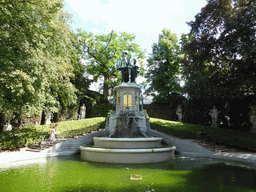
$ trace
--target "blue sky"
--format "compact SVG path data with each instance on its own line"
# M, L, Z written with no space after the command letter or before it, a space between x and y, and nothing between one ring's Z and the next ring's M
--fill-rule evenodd
M186 23L195 19L195 15L201 11L201 8L205 6L207 2L206 0L128 0L64 0L65 5L64 9L73 15L71 26L75 32L79 27L88 32L92 32L97 35L109 33L112 30L119 32L127 32L136 36L135 43L139 44L142 50L146 50L146 59L152 51L152 47L153 43L157 43L159 36L164 28L170 29L172 33L176 33L179 39L182 33L189 33L190 28ZM90 87L91 90L98 91L101 80L97 83L93 83ZM140 76L136 80L137 83L142 83L145 79Z
M159 35L164 28L170 29L172 32L177 34L179 39L182 33L188 33L190 29L186 22L194 20L195 15L200 12L201 8L207 4L206 0L128 0L64 0L66 10L73 15L73 22L71 25L74 31L79 28L81 28L86 31L96 34L108 33L112 30L119 32L125 32L136 35L136 39L135 42L141 46L142 50L146 50L148 54L152 51L151 48L153 44L158 42Z

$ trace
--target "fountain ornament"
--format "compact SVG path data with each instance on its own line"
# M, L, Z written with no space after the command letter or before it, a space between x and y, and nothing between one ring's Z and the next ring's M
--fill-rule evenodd
M162 137L153 137L150 133L150 129L149 118L144 114L143 105L143 99L140 87L135 82L139 69L136 58L132 57L127 57L127 52L124 52L122 57L118 61L114 67L122 72L122 83L115 87L115 94L113 99L114 108L109 118L107 116L105 131L102 137L93 137L94 147L80 146L82 160L107 163L150 163L166 161L174 158L174 152L176 148L174 146L170 147L161 147Z

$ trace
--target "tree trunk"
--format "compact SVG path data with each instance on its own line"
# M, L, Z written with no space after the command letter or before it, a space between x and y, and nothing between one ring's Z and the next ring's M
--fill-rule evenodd
M103 96L105 100L108 100L109 90L109 84L108 86L109 77L105 76L104 76L103 91Z

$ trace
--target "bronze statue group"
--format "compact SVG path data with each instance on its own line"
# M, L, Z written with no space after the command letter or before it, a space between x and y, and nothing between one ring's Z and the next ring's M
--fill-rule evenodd
M136 58L132 57L127 57L128 53L125 51L124 50L123 55L117 62L114 67L122 72L122 82L135 83L135 80L139 72L139 67L137 66L137 62Z

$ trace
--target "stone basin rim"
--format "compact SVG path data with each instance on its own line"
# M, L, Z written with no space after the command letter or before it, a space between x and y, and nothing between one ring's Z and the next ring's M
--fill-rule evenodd
M103 148L87 147L80 146L80 150L83 151L88 151L102 153L155 153L171 151L175 150L176 148L175 146L169 147L156 148L144 149L115 149Z
M148 137L142 138L117 138L101 137L95 137L92 139L96 140L107 141L109 142L110 141L120 142L118 141L123 142L147 142L158 141L162 141L162 138L160 137L152 137L146 138Z

